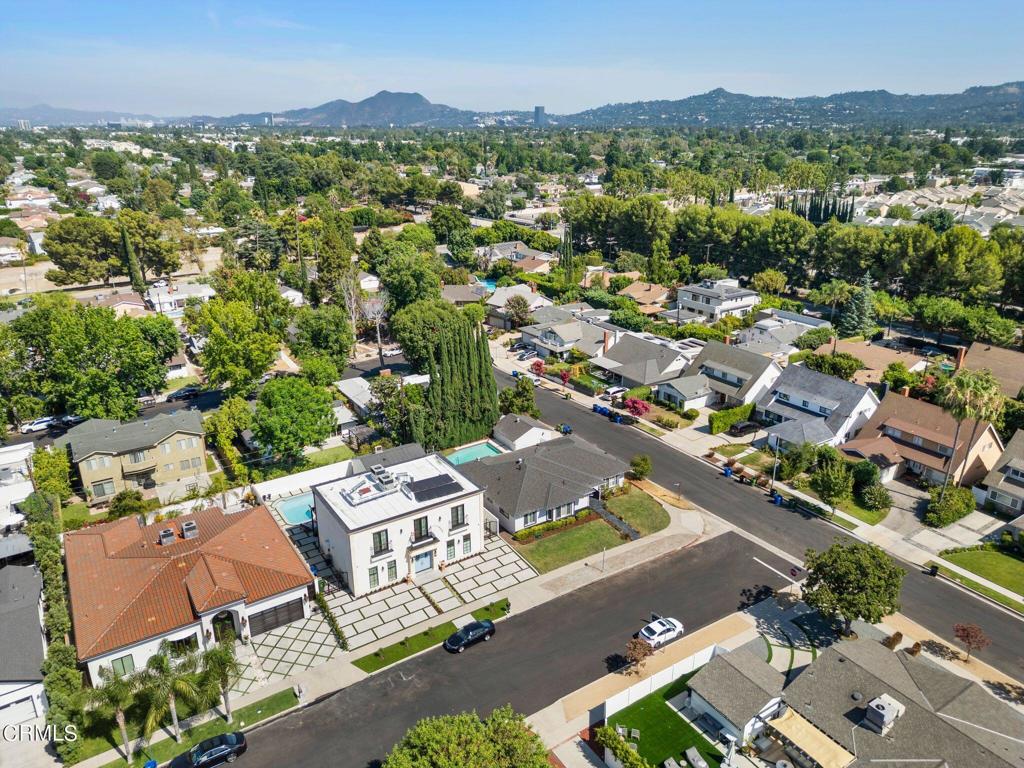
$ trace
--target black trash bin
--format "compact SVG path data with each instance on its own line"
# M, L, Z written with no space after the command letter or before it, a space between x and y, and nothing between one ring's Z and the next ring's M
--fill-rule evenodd
M939 566L934 564L929 567L929 575L933 577L937 576L939 573Z

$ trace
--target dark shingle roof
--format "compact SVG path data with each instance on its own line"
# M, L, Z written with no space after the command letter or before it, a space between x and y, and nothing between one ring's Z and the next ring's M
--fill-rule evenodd
M708 366L720 370L725 369L741 373L747 377L744 384L738 387L729 385L714 377L709 377L709 385L717 391L725 386L729 394L742 399L756 381L770 366L775 365L771 358L716 341L709 341L687 370L686 376L708 373L703 366Z
M770 410L795 421L816 421L826 426L834 436L869 391L867 387L810 369L802 365L788 365L767 393L763 395L757 406L761 410ZM776 399L780 392L790 395L791 400L799 401L804 394L808 400L831 408L831 413L827 417L806 411L792 404ZM824 435L819 428L816 433Z
M123 423L115 420L99 419L90 419L74 427L53 443L59 447L70 445L73 458L77 462L94 453L120 454L133 450L152 447L179 431L200 436L204 434L202 415L199 411L186 409L157 415L149 419Z
M628 465L589 443L574 436L567 436L516 451L465 463L459 466L459 471L479 486L485 488L485 499L491 507L510 516L522 515L535 510L548 509L580 499L608 479L625 473Z
M0 681L37 681L43 679L40 669L44 656L43 638L39 618L39 603L42 586L41 578L34 566L8 565L0 569Z
M506 414L498 421L493 430L494 437L508 444L512 444L516 440L526 434L532 429L549 429L545 424L525 414Z
M695 691L733 724L742 728L774 698L781 696L785 676L748 650L739 649L713 657L689 682L689 687Z

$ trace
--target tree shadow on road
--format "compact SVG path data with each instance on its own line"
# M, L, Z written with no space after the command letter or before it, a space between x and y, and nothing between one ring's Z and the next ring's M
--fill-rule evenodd
M741 600L737 607L737 610L744 610L774 595L774 587L764 584L758 584L751 587L744 588L741 592Z
M997 697L1012 704L1024 704L1024 685L1017 683L1013 683L1006 681L984 681L984 685Z
M617 672L628 666L629 662L623 654L619 653L613 653L605 657L604 661L608 672L611 673Z

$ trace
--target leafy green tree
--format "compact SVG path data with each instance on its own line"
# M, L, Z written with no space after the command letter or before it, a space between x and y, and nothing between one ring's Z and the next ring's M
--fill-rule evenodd
M301 375L315 387L325 388L339 380L340 375L337 367L330 357L323 355L312 355L301 358Z
M937 344L942 343L944 332L950 328L961 324L965 316L965 310L963 304L955 299L941 296L937 297L925 295L920 295L913 300L910 306L911 314L923 326L938 333Z
M354 335L350 317L346 310L334 304L327 304L316 308L304 307L297 312L295 319L296 332L291 346L294 352L304 358L313 355L326 355L340 371L348 364L349 355L354 345Z
M893 322L904 319L910 315L909 305L903 298L881 291L875 291L873 295L873 303L874 313L878 320L886 323L886 337L890 335Z
M63 504L71 495L72 491L70 481L70 467L67 452L59 449L50 449L46 447L38 447L34 452L32 458L33 478L36 490L48 496L57 497Z
M805 558L805 567L809 573L803 585L803 597L808 604L829 616L841 616L844 621L844 634L849 634L853 619L861 619L872 624L880 622L884 617L899 610L899 596L905 572L878 546L868 543L838 541L821 553L808 549Z
M499 409L502 414L525 414L540 419L540 410L536 405L533 381L524 376L519 376L516 381L515 385L504 389L499 392L498 399Z
M155 215L125 208L118 212L118 225L126 230L128 240L138 260L143 276L148 272L155 275L168 275L180 268L179 244L169 236L162 223ZM122 256L128 263L128 255L126 251Z
M829 505L834 516L836 506L851 497L853 488L853 476L843 461L818 468L811 478L811 486L822 500Z
M124 517L134 517L143 514L149 509L140 491L136 489L127 489L121 491L113 497L109 505L108 518L117 519Z
M120 228L121 248L125 260L126 268L130 278L133 290L140 294L145 294L146 286L143 276L140 264L130 241L126 227L122 224Z
M261 389L252 423L253 434L262 446L272 447L273 451L290 462L296 461L302 454L303 448L312 445L319 445L331 434L336 424L331 406L332 400L325 388L313 386L307 379L295 377L285 377L271 380Z
M193 706L198 706L202 699L202 691L197 678L199 659L195 653L186 653L175 658L169 641L163 640L157 653L148 660L140 681L140 685L149 702L143 727L143 734L148 739L159 727L168 713L172 722L172 734L176 742L181 742L181 730L178 717L177 703L179 699Z
M229 394L247 394L253 390L259 378L270 368L277 354L279 345L275 337L266 332L251 306L240 301L226 301L217 297L186 313L186 320L191 331L204 337L206 342L200 354L200 360L209 384L215 387L226 386Z
M951 212L943 208L937 208L926 212L918 219L920 223L931 228L936 234L940 235L953 228L955 224L955 218Z
M457 308L451 303L437 299L412 303L395 313L390 322L392 335L399 343L407 360L417 372L425 371L434 348L444 336L454 331L462 322Z
M34 396L22 393L18 393L11 396L7 403L7 410L14 425L19 427L23 424L43 416L45 412L45 405L43 401Z
M516 713L507 705L496 709L488 718L481 720L474 712L425 718L412 727L394 747L383 764L383 768L513 768L544 768L548 765L546 748L536 734L531 730L523 716Z
M910 387L914 386L917 380L916 374L911 373L905 364L899 360L888 365L882 375L882 381L890 386L890 388L898 392L905 387Z
M110 220L93 216L76 216L55 221L47 227L44 246L55 268L47 272L46 278L58 285L86 284L98 281L109 282L111 278L123 274L123 263L117 229Z
M512 328L518 328L528 324L530 322L531 312L529 303L525 297L518 294L513 294L506 302L503 308L504 313Z
M448 205L438 205L432 211L428 225L439 243L449 243L453 234L457 232L468 232L471 228L469 217L456 207Z
M830 354L811 354L804 358L804 365L809 369L850 381L856 372L865 368L864 364L860 359L849 353L842 352Z
M392 311L396 311L418 301L440 298L440 279L430 262L419 253L403 253L395 254L384 266L380 272L381 285L390 298Z
M630 472L635 479L642 480L649 476L652 469L652 463L650 457L646 454L638 454L633 456L630 462Z
M957 422L952 445L960 445L960 432L964 421L970 419L974 422L969 445L973 443L979 420L995 420L1002 408L1002 396L999 381L987 370L979 370L962 369L946 380L939 391L939 403ZM944 499L945 492L951 480L954 462L949 460L944 478L940 500Z
M850 337L854 336L869 337L875 326L874 301L870 275L866 272L859 285L849 300L844 306L839 321L837 331L844 337Z
M181 340L177 329L171 319L163 314L142 316L134 320L143 338L154 350L158 359L164 364L179 352Z
M977 231L965 226L957 226L940 235L934 251L929 283L934 294L947 294L968 302L986 302L1001 291L1003 284L1003 273L998 244L984 239Z
M808 299L817 304L825 305L830 307L830 320L834 325L836 307L844 304L852 298L856 287L843 280L833 279L808 293Z
M798 350L815 350L832 340L835 331L829 326L822 326L805 332L792 343Z
M646 327L648 320L646 316L639 312L635 305L630 307L614 310L610 313L609 320L611 323L627 330L640 331Z
M220 268L213 273L212 284L219 299L225 302L239 302L247 304L258 318L260 330L280 340L284 340L288 332L289 323L295 310L289 301L282 296L273 277L268 274L241 269Z
M787 283L787 279L785 274L778 270L769 268L754 275L751 281L753 289L762 295L772 295L777 296L785 290Z

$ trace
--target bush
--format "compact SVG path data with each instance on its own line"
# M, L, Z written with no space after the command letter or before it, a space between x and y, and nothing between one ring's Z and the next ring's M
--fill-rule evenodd
M147 506L141 492L135 489L126 489L116 494L111 501L109 506L108 515L108 519L116 519L128 516L135 516L143 514L147 511Z
M696 420L699 416L699 410L694 408L686 408L682 413L683 418L691 421Z
M670 430L676 429L680 424L679 420L673 417L664 415L660 415L654 419L655 424L665 429Z
M592 381L573 376L569 381L574 387L577 390L584 394L592 396L597 395L604 391L605 387L603 386L593 386Z
M611 726L603 726L595 730L595 736L598 744L611 752L619 763L625 768L651 768L650 763L638 754L638 752L630 748L623 738Z
M652 469L652 465L650 457L645 454L637 454L632 459L630 463L630 472L635 479L641 480L646 478L650 473Z
M652 399L652 390L650 386L638 386L630 389L621 396L623 400L632 399L637 399L650 402Z
M924 517L925 524L934 527L943 527L963 518L975 510L976 504L974 496L970 489L956 486L947 486L943 499L942 486L936 486L930 489L931 499Z
M748 404L733 408L714 412L709 416L709 429L711 434L718 434L725 431L734 424L744 421L749 420L754 410L755 405L753 402Z
M869 460L865 459L860 461L853 465L852 470L854 478L854 484L855 492L859 493L875 485L879 484L880 480L880 472L877 466Z
M520 542L538 537L547 532L561 529L570 526L587 518L592 513L588 507L576 513L573 516L532 526L516 532L511 535L513 539Z
M892 502L891 496L887 489L880 483L874 483L862 489L858 494L859 499L865 508L875 511L887 510L891 508Z
M323 592L324 580L320 578L320 586L315 595L314 599L333 634L340 649L344 651L348 651L348 643L343 631L327 601Z

